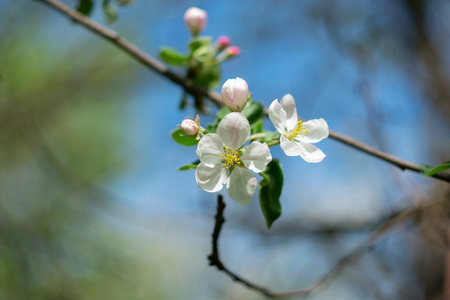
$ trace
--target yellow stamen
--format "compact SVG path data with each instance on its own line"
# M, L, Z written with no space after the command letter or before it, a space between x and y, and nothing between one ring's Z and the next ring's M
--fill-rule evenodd
M292 139L298 136L299 135L302 137L304 137L304 134L301 132L308 133L310 132L308 130L304 128L302 121L298 121L295 128L285 135L287 139Z
M229 168L235 164L239 165L241 162L239 158L239 151L236 147L235 151L234 151L227 147L224 147L224 154L221 155L225 164L224 163L223 168L227 168L225 169L229 170Z

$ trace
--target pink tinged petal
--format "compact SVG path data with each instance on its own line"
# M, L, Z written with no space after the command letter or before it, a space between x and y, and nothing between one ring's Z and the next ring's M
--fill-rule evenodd
M250 135L250 126L248 121L246 117L240 113L234 112L227 115L223 118L219 124L217 129L217 133L225 146L233 150L242 146Z
M186 119L182 121L181 126L182 130L184 131L186 135L190 136L194 136L198 134L199 128L198 124L194 121L189 119Z
M244 107L248 98L249 91L246 81L241 78L237 78L235 79L229 79L224 83L222 87L221 94L222 102L233 111L241 111Z
M316 143L320 141L325 138L327 138L329 134L329 130L327 122L323 119L319 119L314 119L303 123L304 128L308 131L308 133L302 132L304 135L304 137L300 136L300 135L296 137L296 139L304 143Z
M183 18L186 25L192 33L197 34L205 28L207 23L207 14L204 10L194 7L190 7L185 13Z
M267 165L272 159L272 157L269 148L266 143L263 144L254 140L248 147L244 153L240 158L248 168L249 169L257 173L261 172L265 169Z
M286 114L286 125L287 131L290 131L296 127L298 121L298 117L294 99L290 94L287 94L281 99L280 104L285 112Z
M196 170L195 177L199 187L204 190L211 193L219 191L223 188L223 184L226 183L227 177L227 172L225 168L223 168L223 164L218 164L213 167L209 167L202 163L200 163Z
M285 112L280 104L276 98L271 104L269 107L268 112L269 117L271 121L276 129L280 134L284 134L286 131L285 132L286 124L286 112Z
M312 163L316 163L322 161L326 156L320 149L313 145L305 143L291 141L283 136L281 136L280 141L280 146L287 156L299 156L303 158L307 162Z
M198 144L197 148L196 153L200 161L205 165L209 167L212 167L219 163L222 159L220 155L224 154L223 149L223 142L217 134L207 134L202 137Z
M246 205L250 203L254 195L257 183L257 180L254 174L247 170L243 168L239 167L235 167L227 180L227 187L228 193L231 198L237 202L242 205Z

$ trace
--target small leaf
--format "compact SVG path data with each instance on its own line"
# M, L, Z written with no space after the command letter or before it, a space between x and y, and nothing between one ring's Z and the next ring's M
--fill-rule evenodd
M128 5L132 3L134 1L132 0L116 0L116 2L120 5Z
M262 133L263 131L263 122L264 121L260 120L255 123L251 125L251 134L253 134Z
M262 143L266 143L273 142L275 138L279 137L278 136L278 132L264 131L266 132L261 132L257 134L261 134L263 135L254 139L254 140Z
M446 162L446 163L434 167L427 165L419 165L420 167L421 174L426 177L431 176L437 173L445 170L450 169L450 162Z
M247 118L251 126L252 125L256 123L263 118L263 106L262 104L258 102L250 101L249 103L248 101L242 112Z
M80 0L77 9L77 11L81 13L86 16L89 16L92 10L93 6L93 1L91 0Z
M183 171L187 170L196 169L198 165L201 162L198 160L194 162L194 163L182 166L183 167L178 168L178 171Z
M111 0L104 0L103 3L102 8L103 6L103 11L109 23L113 23L117 21L118 17L118 15L116 7L112 4L111 5Z
M176 129L171 132L172 139L173 137L174 141L181 145L186 146L192 146L198 144L199 141L194 137L188 136L185 135L184 131L180 128Z
M171 48L165 47L161 49L159 54L161 58L162 59L166 62L172 65L178 66L182 66L186 64L188 60L188 58Z
M228 114L232 112L231 111L228 107L225 107L223 108L217 112L217 118L222 119Z
M211 38L209 37L196 37L192 39L189 44L189 48L192 54L197 50L200 48L210 48L211 46Z
M272 224L281 214L281 205L279 199L281 195L282 188L283 182L283 175L281 167L279 162L274 159L269 163L264 172L260 174L263 178L260 183L259 196L260 206L266 221L267 227L270 228Z
M211 89L216 87L220 82L220 69L218 65L214 64L215 65L205 66L203 65L202 67L198 69L195 75L196 76L192 78L192 80L194 84L202 86L208 89Z

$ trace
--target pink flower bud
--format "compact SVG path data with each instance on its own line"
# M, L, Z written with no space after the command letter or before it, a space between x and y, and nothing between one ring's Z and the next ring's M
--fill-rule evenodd
M242 111L245 105L248 98L249 90L246 81L241 78L234 79L229 79L223 84L221 92L222 102L233 111Z
M228 55L232 57L232 56L236 56L240 54L240 48L237 46L230 46L232 47L228 47L227 50Z
M219 36L216 41L219 48L223 49L227 47L231 44L231 41L229 37L225 36Z
M207 21L207 15L205 11L201 9L195 7L191 7L185 12L184 17L184 21L189 30L191 31L193 35L196 35L206 27Z
M182 121L181 127L187 136L194 136L198 134L199 130L199 125L194 121L190 119L186 119Z

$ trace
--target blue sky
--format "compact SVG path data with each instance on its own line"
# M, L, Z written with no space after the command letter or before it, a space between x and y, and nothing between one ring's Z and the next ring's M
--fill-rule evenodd
M153 56L157 56L159 46L170 46L183 52L190 36L182 21L183 12L192 5L206 10L210 19L204 34L214 37L227 34L235 45L241 47L241 55L223 65L223 83L227 78L241 77L247 81L254 98L267 105L289 93L294 96L299 114L305 118L324 118L332 129L350 136L412 162L434 164L442 162L433 155L429 142L441 141L448 148L448 129L435 113L409 75L393 61L398 54L375 49L367 69L361 70L361 65L349 53L347 48L336 45L335 38L320 20L321 13L314 1L179 1L135 1L130 7L121 9L119 21L111 27ZM192 290L186 282L180 287L198 299L207 299L229 283L222 275L205 268L205 257L209 250L209 235L212 228L216 194L208 194L197 187L193 171L178 172L178 167L196 160L195 147L188 148L176 145L168 134L186 117L194 117L195 112L189 108L183 111L177 109L182 90L164 78L145 69L130 59L129 67L139 69L140 79L130 89L123 125L128 144L123 154L131 164L126 172L103 185L116 194L139 216L134 220L124 219L111 221L122 229L158 245L155 251L170 253L179 259L183 248L188 261L179 269L196 269L199 275L186 281L197 283L207 280L213 287L202 291ZM401 177L400 181L415 181L426 191L434 181L413 173L405 174L389 165L327 138L318 145L327 156L320 164L309 164L298 158L287 158L278 147L271 148L273 156L281 161L285 178L282 198L283 214L276 223L325 224L363 222L395 207L407 204L402 191L392 177ZM233 266L249 276L281 288L292 288L307 284L330 266L342 252L334 249L349 249L364 236L354 235L333 244L310 236L298 241L277 243L278 236L269 241L242 226L242 220L253 219L258 225L265 226L256 196L250 206L242 207L228 198L227 221L222 242L226 260ZM58 41L50 51L63 52L82 39L94 46L106 43L47 8L33 2L33 6L49 17L46 26L37 32L30 27L30 37ZM342 40L365 42L367 31L364 21L378 13L370 1L350 2L341 0L350 17L338 25ZM334 290L336 299L359 299L359 294L349 287L345 279L339 279L332 289L313 299L326 299ZM368 106L361 91L361 84L368 83L371 102ZM230 295L254 296L238 287L231 290ZM167 282L180 271L175 267L169 270ZM371 129L382 136L382 146L372 136ZM98 9L93 18L105 22ZM381 115L381 119L370 120L370 115ZM265 128L272 128L270 121L266 120ZM307 275L297 270L308 270ZM383 42L389 44L388 36Z

